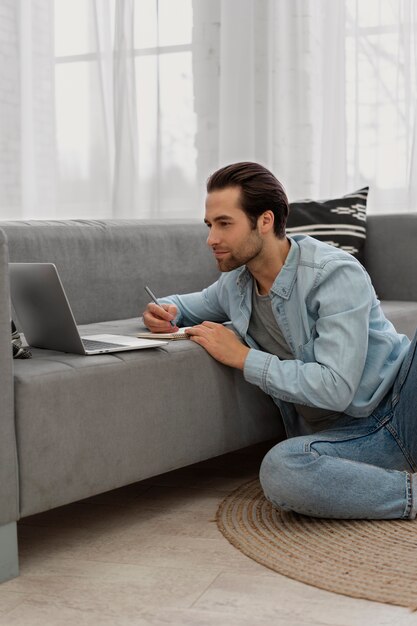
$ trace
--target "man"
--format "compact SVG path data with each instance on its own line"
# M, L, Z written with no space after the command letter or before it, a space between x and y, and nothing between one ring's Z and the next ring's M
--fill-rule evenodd
M171 331L170 321L193 327L188 332L191 338L221 363L242 370L246 380L258 386L273 398L282 414L288 438L270 450L261 464L260 479L266 496L275 506L316 517L385 519L394 518L414 519L417 512L417 435L415 342L397 333L382 311L367 273L353 256L305 235L286 237L285 226L288 213L288 201L283 187L271 172L256 163L237 163L218 170L208 179L205 221L209 229L208 242L222 274L218 281L200 293L162 298L162 306L150 303L144 313L144 322L153 333ZM232 322L235 332L222 325L227 320Z

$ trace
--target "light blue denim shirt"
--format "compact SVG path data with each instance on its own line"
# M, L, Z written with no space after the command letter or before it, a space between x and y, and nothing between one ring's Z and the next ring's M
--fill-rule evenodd
M201 292L164 298L159 301L174 303L179 309L178 325L194 325L206 320L217 322L231 321L235 329L250 348L244 367L244 376L247 381L257 385L272 397L281 410L288 435L302 434L309 431L308 425L295 424L298 418L291 403L303 404L357 417L369 416L392 386L410 344L406 336L398 334L383 313L368 274L360 263L351 255L307 236L299 235L290 238L291 246L289 254L270 291L273 312L284 337L295 356L295 360L284 360L263 351L247 333L251 312L253 279L246 267L222 274L218 281Z

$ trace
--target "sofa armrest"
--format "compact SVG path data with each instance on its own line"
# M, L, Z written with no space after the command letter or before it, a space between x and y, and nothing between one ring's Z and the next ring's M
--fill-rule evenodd
M10 315L10 302L8 268L8 254L7 239L5 234L0 228L0 400L0 526L4 525L17 520L19 515L17 456L14 411L13 376L13 364L11 342Z
M417 262L417 211L413 213L370 215L367 220L367 237L365 247L365 257L364 264L371 277L378 296L381 300L417 301L417 274L416 270Z

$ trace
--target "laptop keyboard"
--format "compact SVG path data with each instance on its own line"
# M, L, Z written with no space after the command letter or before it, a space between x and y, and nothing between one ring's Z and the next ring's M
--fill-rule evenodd
M99 341L87 339L82 339L82 342L86 350L109 349L109 348L120 347L127 347L123 344L121 344L110 342Z

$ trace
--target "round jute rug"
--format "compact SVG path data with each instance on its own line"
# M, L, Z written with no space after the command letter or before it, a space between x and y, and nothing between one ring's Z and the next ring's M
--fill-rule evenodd
M241 486L224 499L218 510L216 519L219 529L229 542L248 556L263 565L283 575L319 588L353 597L417 609L417 521L401 520L374 521L364 520L336 520L312 518L294 513L277 510L265 499L258 480L254 480Z

